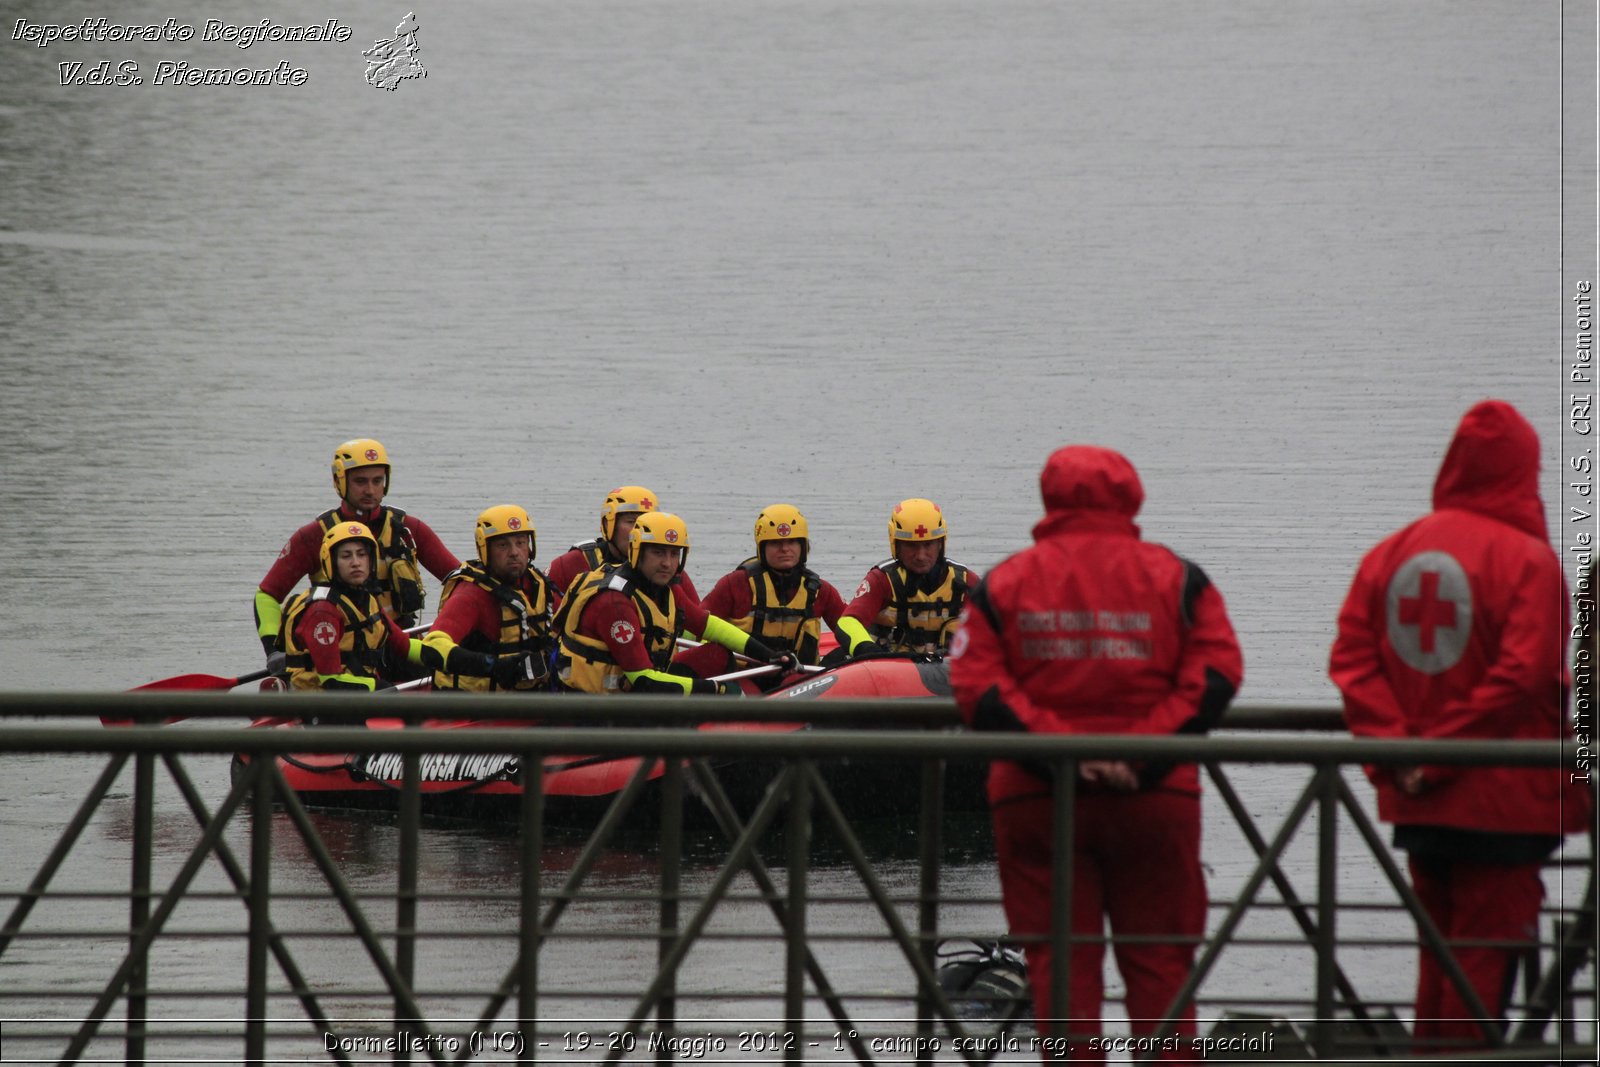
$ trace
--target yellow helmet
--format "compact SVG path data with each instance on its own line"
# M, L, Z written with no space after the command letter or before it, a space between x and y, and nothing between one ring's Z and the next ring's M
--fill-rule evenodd
M680 517L666 512L649 511L639 515L630 533L628 558L630 565L637 566L642 544L657 544L683 549L680 561L680 572L686 560L689 547L689 538L686 525Z
M367 526L361 523L344 521L336 524L325 532L319 550L320 567L330 580L338 578L333 559L335 548L343 542L351 540L364 540L368 542L375 575L378 553L378 542Z
M332 478L335 489L341 499L345 499L347 486L346 475L348 471L367 466L384 466L386 478L386 493L392 478L392 469L386 449L381 443L373 439L356 439L340 444L335 448L332 463Z
M631 485L615 488L608 493L602 507L600 525L604 539L611 540L615 525L615 517L619 514L641 514L656 510L659 502L655 494L646 487Z
M788 504L773 504L765 508L759 515L755 523L754 532L757 556L761 557L763 544L770 541L798 539L802 542L801 565L805 563L809 553L809 537L807 520L795 506Z
M536 554L536 529L528 512L518 505L506 504L491 507L483 511L476 520L474 535L479 561L488 563L488 541L497 537L525 533L529 542L529 560L533 559Z
M947 538L947 529L940 507L931 500L920 498L913 498L902 501L894 507L888 522L888 532L891 555L897 557L897 547L899 543L938 540Z

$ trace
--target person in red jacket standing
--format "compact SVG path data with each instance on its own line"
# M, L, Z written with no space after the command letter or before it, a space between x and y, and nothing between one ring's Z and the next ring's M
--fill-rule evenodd
M341 524L355 522L366 526L374 536L377 549L374 576L381 605L404 629L414 626L425 601L418 563L441 581L462 564L424 521L383 503L390 486L391 465L385 447L374 439L357 439L337 445L332 459L332 481L341 503L295 531L287 541L254 595L255 616L268 667L280 672L285 661L280 636L284 600L307 575L315 583L333 579L320 557L324 534Z
M1487 399L1466 412L1444 458L1433 490L1433 511L1382 541L1363 558L1340 614L1328 672L1343 696L1345 719L1355 735L1394 738L1560 739L1570 735L1564 717L1568 628L1565 584L1559 559L1549 544L1543 503L1538 492L1539 444L1535 429L1508 403ZM1582 829L1589 819L1589 795L1558 768L1467 766L1370 767L1381 818L1395 825L1394 843L1408 853L1412 886L1444 939L1533 943L1543 889L1539 868L1565 833ZM1419 961L1415 1033L1418 1043L1482 1044L1486 1038L1459 991L1424 945ZM1454 952L1480 1002L1493 1017L1503 1017L1519 945L1459 947Z
M1221 596L1201 569L1163 546L1143 541L1134 520L1144 496L1132 463L1114 450L1070 445L1051 454L1040 476L1046 515L1032 530L1036 544L1000 563L971 591L948 657L950 681L963 719L975 729L1058 733L1199 734L1219 720L1243 679L1242 654ZM1188 976L1209 903L1201 867L1199 778L1195 764L1138 765L1123 760L1079 762L1072 862L1072 934L1099 939L1107 918L1115 936L1114 955L1126 985L1126 1007L1134 1036L1151 1034ZM1047 768L999 760L991 766L988 787L1005 908L1012 935L1024 940L1051 936L1053 800ZM1070 1058L1102 1061L1088 1039L1100 1035L1104 942L1075 942L1069 970ZM1047 940L1026 940L1025 951L1038 1024L1045 1036L1062 1037L1068 1021L1050 1019L1052 948ZM1178 1016L1177 1033L1185 1037L1196 1032L1192 1005Z

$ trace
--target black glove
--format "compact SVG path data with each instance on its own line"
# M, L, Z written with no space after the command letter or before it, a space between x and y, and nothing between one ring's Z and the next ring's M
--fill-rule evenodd
M494 683L499 687L505 689L514 688L523 683L534 682L542 676L537 663L531 653L524 653L519 656L509 656L498 658L494 663L491 673Z
M770 666L780 666L791 670L799 664L797 658L792 652L775 650L754 638L749 638L742 653L747 657Z
M868 640L858 643L851 652L851 659L866 659L890 654L888 649L876 642Z
M743 695L743 691L735 683L727 682L718 682L697 678L692 682L690 690L691 695Z

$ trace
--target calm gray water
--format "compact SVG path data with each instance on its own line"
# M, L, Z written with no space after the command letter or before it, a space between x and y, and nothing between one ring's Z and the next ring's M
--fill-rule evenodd
M746 556L752 517L767 502L794 501L812 521L814 566L847 592L884 550L884 516L897 499L929 495L946 508L953 555L983 571L1027 541L1041 459L1058 444L1088 441L1124 450L1145 477L1144 530L1203 565L1224 594L1246 649L1245 701L1331 702L1323 670L1337 608L1358 557L1377 537L1424 510L1442 448L1463 409L1491 394L1517 403L1545 434L1546 504L1560 529L1568 283L1562 272L1562 31L1559 3L874 3L481 3L417 9L423 78L383 92L364 83L361 51L399 22L406 5L226 2L187 18L348 24L348 43L31 43L10 39L14 19L60 24L111 12L76 3L10 2L0 52L0 661L9 690L116 690L180 672L241 673L259 665L250 595L290 530L333 502L326 469L334 442L378 436L395 459L392 501L423 517L462 555L483 506L517 500L536 517L540 564L591 532L606 488L643 482L688 521L702 585ZM60 86L60 61L264 67L285 61L308 72L301 87ZM42 855L77 769L11 758L0 816L8 852ZM171 7L129 2L114 11L125 22L161 22ZM1242 862L1235 842L1207 847L1219 876ZM1282 802L1271 777L1255 786L1266 809Z

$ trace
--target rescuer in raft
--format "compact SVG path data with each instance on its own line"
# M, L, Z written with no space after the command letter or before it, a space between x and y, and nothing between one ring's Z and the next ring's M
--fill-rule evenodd
M755 520L754 535L756 554L722 577L700 604L711 614L729 621L775 650L793 652L800 664L813 665L819 663L819 638L825 621L845 644L848 640L839 623L846 605L835 587L807 567L810 546L808 521L792 504L773 504L764 509ZM733 671L733 656L721 645L709 644L679 652L675 661L705 678ZM781 683L783 675L775 673L751 679L759 688L767 689Z
M708 613L695 598L679 597L674 579L679 575L690 544L685 521L673 514L650 511L638 515L630 532L628 557L624 563L609 564L587 574L568 595L558 614L557 682L562 689L594 693L625 691L695 694L735 691L725 685L672 671L672 655L680 633L711 642L766 664L794 667L794 654L776 651L725 620Z
M476 519L474 534L478 555L445 579L439 613L422 643L422 662L434 671L434 690L548 690L553 648L550 580L532 563L536 553L536 529L527 511L518 505L505 504L487 508Z
M320 569L331 576L293 597L283 614L281 638L292 688L369 691L392 684L404 663L421 663L421 641L412 640L381 604L375 577L379 543L371 531L359 522L343 522L325 533L318 548Z
M294 532L259 585L254 597L255 620L269 668L281 671L285 651L279 640L283 615L282 603L304 576L316 583L330 580L321 546L326 533L341 523L358 522L376 537L376 581L379 601L403 628L414 626L425 603L425 592L420 576L419 563L441 581L462 565L424 521L383 503L390 485L391 464L385 447L374 439L356 439L337 446L332 459L332 481L341 503Z
M659 499L649 488L629 484L611 490L603 501L600 517L600 537L576 543L549 565L548 574L558 602L573 589L578 579L600 567L627 562L629 554L629 537L634 523L640 514L661 509ZM675 591L697 601L700 597L687 574L680 571L674 580Z
M851 657L884 653L944 653L960 624L959 617L969 591L980 581L978 573L945 555L948 529L939 506L929 499L913 498L897 503L888 520L888 534L891 557L874 566L861 582L840 623Z

